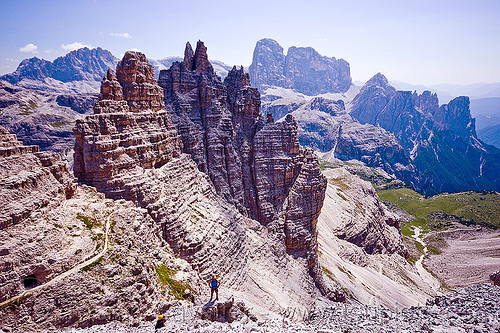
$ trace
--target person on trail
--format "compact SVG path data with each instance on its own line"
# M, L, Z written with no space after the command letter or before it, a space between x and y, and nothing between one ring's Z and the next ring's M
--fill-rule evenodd
M218 300L218 288L220 284L218 280L217 281L217 276L214 275L212 279L209 281L209 285L211 289L211 295L209 303L210 301L211 303L213 295L213 294L215 290L216 296L215 300Z
M155 330L156 330L165 326L166 318L165 319L164 315L160 314L158 317L158 319L155 326Z

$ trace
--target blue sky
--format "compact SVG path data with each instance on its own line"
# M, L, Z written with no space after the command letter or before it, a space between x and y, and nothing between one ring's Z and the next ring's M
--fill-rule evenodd
M390 79L416 84L500 82L500 0L374 1L339 0L279 1L266 0L238 1L207 0L203 1L132 1L98 0L76 1L43 0L37 1L17 0L1 0L0 5L0 74L13 72L22 59L36 56L50 61L81 45L106 48L118 57L130 49L139 49L150 58L156 59L182 54L187 40L194 44L200 38L208 48L209 58L220 60L230 65L250 65L255 44L261 38L274 38L287 50L289 46L313 46L320 54L345 59L350 63L353 80L365 81L379 71Z

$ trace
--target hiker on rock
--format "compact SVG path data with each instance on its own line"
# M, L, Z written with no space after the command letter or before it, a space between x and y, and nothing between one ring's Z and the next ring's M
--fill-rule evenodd
M155 326L155 330L156 330L165 326L166 318L165 319L164 315L160 314L158 317L158 319Z
M218 280L217 281L217 276L214 275L212 279L209 281L209 285L211 289L211 295L209 303L210 301L211 303L213 295L213 294L215 290L216 296L215 300L218 300L218 288L220 284Z

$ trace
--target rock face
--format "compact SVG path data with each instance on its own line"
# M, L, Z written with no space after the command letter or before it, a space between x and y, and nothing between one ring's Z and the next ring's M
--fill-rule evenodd
M290 114L296 119L298 127L298 139L301 145L310 147L317 151L325 153L323 159L327 161L332 161L336 159L347 160L358 160L371 167L379 167L405 181L411 184L414 171L410 160L405 151L393 134L382 128L368 124L361 124L348 113L342 100L333 100L322 97L316 97L306 101L295 102L284 100L267 106L268 112L275 112L274 106L279 103L283 104L294 105L293 110Z
M61 94L23 88L0 80L0 106L2 110L0 117L0 126L4 127L26 145L37 145L42 150L58 152L72 148L74 144L74 137L72 131L75 119L81 118L92 111L93 104L97 101L97 95L89 94Z
M0 230L20 221L28 216L35 210L54 202L58 202L73 195L75 188L72 177L69 172L66 163L61 161L59 155L51 152L39 152L38 146L25 146L17 140L16 136L8 132L0 126L0 198L2 205L0 212Z
M250 77L240 69L233 68L223 82L215 74L207 58L206 48L202 42L198 42L195 53L187 43L184 61L174 63L170 69L160 73L159 84L164 88L166 104L172 107L174 121L181 135L184 145L184 152L189 153L197 163L200 170L208 174L219 194L232 203L244 214L266 224L279 218L291 189L303 167L305 172L316 167L313 162L308 164L309 157L300 151L297 136L297 125L293 117L289 117L283 122L275 124L271 117L265 121L259 117L260 97L258 91L250 86ZM318 212L311 212L310 217L314 220L320 210L325 185L317 187L318 196L310 198ZM317 178L323 178L318 172Z
M386 78L379 73L367 82L353 101L351 115L356 118L362 123L368 123L379 126L393 133L412 161L416 168L416 172L413 183L417 189L427 194L433 194L443 192L454 192L468 190L499 190L500 183L500 151L479 141L476 136L474 122L469 110L469 101L467 97L458 97L447 104L439 106L437 96L428 92L421 94L397 91L389 85Z
M145 209L140 209L130 202L106 199L89 186L79 185L75 195L60 205L55 204L49 209L36 209L28 218L0 232L0 239L2 260L0 266L0 302L24 292L32 292L22 299L0 309L1 322L0 328L21 331L30 325L32 332L57 327L85 327L116 321L136 325L146 317L163 311L174 297L170 286L160 283L155 269L167 264L174 281L180 281L197 293L199 282L189 265L183 260L173 257L161 238L161 230ZM108 218L110 222L109 241L112 245L98 261L71 272L70 270L102 251ZM54 283L49 282L64 272L70 272L67 276ZM37 291L32 290L37 286L45 286Z
M54 60L54 62L47 61L36 57L23 60L18 67L13 73L4 75L0 79L5 80L13 84L15 84L24 79L39 80L50 78L63 82L78 81L99 81L105 74L108 68L114 68L118 60L108 51L100 48L90 49L86 47L71 52Z
M490 280L495 284L493 285L500 286L500 271L498 272L497 272L490 274Z
M325 183L319 172L318 162L299 150L295 123L292 118L285 124L265 123L259 117L259 92L249 86L249 76L234 68L223 83L214 73L204 46L200 41L195 53L188 44L185 61L174 63L170 69L160 75L160 84L165 87L164 96L154 80L152 68L141 53L127 52L117 67L116 76L110 71L103 80L99 102L94 107L95 114L77 122L75 129L75 174L79 180L92 185L111 198L132 200L138 206L145 208L161 229L161 234L175 254L187 260L203 280L213 273L223 277L223 284L245 300L262 299L262 290L271 295L263 309L278 309L294 301L310 308L319 292L310 276L317 254L313 249L315 220L321 207ZM267 191L273 176L282 177L288 182L275 185L284 194L279 202L257 202L256 196ZM266 149L254 145L259 130L269 130L276 147L257 161L253 155ZM284 224L301 226L302 232L289 237L308 237L304 240L285 240ZM261 224L242 215L258 216L264 207L275 220ZM261 269L266 269L272 277L270 284L262 280ZM258 186L254 177L269 181ZM286 246L295 242L301 246L296 248ZM285 301L280 295L283 291L289 296ZM265 174L254 173L256 169L265 170ZM315 185L311 189L306 185L307 181ZM293 274L285 277L284 270ZM286 126L288 133L281 133ZM311 206L301 207L305 202ZM311 248L303 249L309 243ZM167 101L165 110L163 100Z
M264 85L272 85L287 88L291 88L301 93L312 96L324 93L346 92L351 85L351 81L349 64L343 59L336 59L332 57L321 56L312 47L290 47L286 56L283 53L283 48L275 41L271 39L263 39L258 41L254 50L252 63L249 69L250 76L253 84L260 89Z
M328 179L330 194L330 198L339 198L347 202L338 202L337 206L350 205L355 202L355 207L347 207L343 210L350 213L343 216L339 216L335 219L331 218L328 211L325 212L324 219L330 219L328 225L339 239L345 240L361 247L369 254L379 253L384 254L398 253L402 257L406 257L407 250L403 244L403 239L400 230L400 217L388 209L378 198L374 189L368 182L362 180L356 176L351 174L342 168L324 170L324 172ZM328 207L328 209L336 209L333 207ZM330 205L335 204L330 201Z
M117 187L113 180L119 174L135 169L137 165L147 169L160 167L171 159L180 155L180 139L171 120L170 113L163 109L163 102L161 88L157 85L152 68L142 53L129 51L117 65L118 77L110 69L102 82L102 87L98 102L94 107L95 114L86 118L85 122L78 122L74 130L76 139L74 172L79 181L86 182L112 197L118 197L123 193L123 189Z

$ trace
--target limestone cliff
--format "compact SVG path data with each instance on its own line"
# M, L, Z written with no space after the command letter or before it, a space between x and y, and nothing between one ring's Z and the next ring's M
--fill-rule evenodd
M271 116L265 121L259 115L260 95L257 89L251 87L249 75L234 67L223 82L215 73L207 57L206 47L199 41L195 53L187 43L183 62L175 62L170 69L160 72L159 83L165 90L165 105L172 107L173 119L184 142L184 152L191 154L201 172L207 173L219 194L238 208L241 213L255 219L286 237L286 245L289 252L301 253L311 261L311 268L318 258L315 252L316 222L323 203L326 182L319 169L316 159L310 154L300 149L297 134L297 124L291 115L282 122L275 123Z
M75 188L72 177L69 172L66 163L62 162L58 154L47 152L39 152L38 146L25 146L17 140L16 135L8 132L0 126L0 199L2 203L0 211L0 230L20 221L31 214L34 210L62 200L73 195Z
M223 83L215 73L207 58L206 47L199 41L194 53L190 44L186 45L184 62L175 62L170 69L160 73L159 84L164 88L166 105L171 106L174 115L173 119L181 135L184 145L184 152L191 154L201 170L209 175L218 193L231 203L235 204L242 213L263 223L268 223L278 218L283 209L283 205L306 159L304 152L300 151L297 135L297 124L291 116L283 122L275 123L271 120L265 121L259 117L260 95L257 89L251 87L249 75L236 67L231 70ZM324 192L324 188L318 187L318 193ZM322 202L321 195L317 197Z
M275 41L271 39L262 39L257 42L254 50L252 63L249 70L253 85L261 89L266 85L276 86L293 89L301 93L312 96L320 94L329 93L346 92L352 84L351 80L349 63L343 59L337 59L333 57L322 56L311 47L290 47L286 55L283 54L283 48Z
M352 102L351 115L361 122L379 126L394 134L415 167L415 172L412 176L411 182L417 190L430 194L471 190L500 190L500 151L494 147L486 145L476 138L475 122L470 113L468 97L458 97L446 104L440 106L436 95L427 91L421 94L404 91L396 91L382 74L378 73L366 83Z
M111 198L127 199L146 209L161 230L161 234L175 254L185 259L202 279L214 273L223 276L226 287L250 302L264 291L273 297L266 299L264 308L277 310L295 301L309 308L318 294L309 267L316 262L315 239L315 225L322 203L326 182L319 172L318 162L299 148L294 119L284 123L265 123L258 117L260 101L257 90L250 87L248 74L234 68L224 83L216 76L208 59L204 45L199 42L195 53L188 44L183 63L174 63L170 69L160 75L160 83L165 89L164 96L158 97L161 90L154 80L152 68L141 53L127 52L117 67L117 76L110 70L103 80L99 101L94 107L95 114L75 124L75 174L79 180L94 186ZM257 217L267 208L273 228L269 228L244 216ZM260 132L269 134L267 147L256 145L255 139ZM277 201L266 195L270 185L283 195ZM285 236L284 225L296 225L300 232ZM262 281L260 273L263 268L270 273L272 284ZM276 293L278 289L290 296L286 300ZM286 181L280 183L272 181L281 177ZM297 249L286 244L301 244ZM289 164L294 167L290 170L282 168ZM259 195L269 201L258 201ZM168 102L162 109L163 98ZM262 154L259 160L254 155Z

